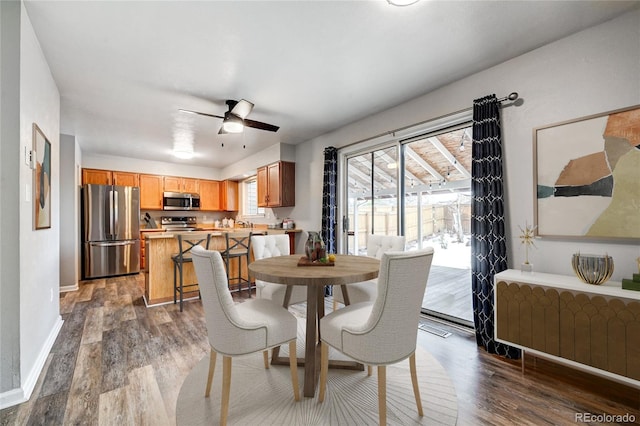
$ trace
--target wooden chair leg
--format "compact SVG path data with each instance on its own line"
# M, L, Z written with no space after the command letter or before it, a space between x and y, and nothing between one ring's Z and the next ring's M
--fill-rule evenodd
M335 300L333 300L333 303L332 310L335 311L337 310L338 302Z
M209 397L213 378L215 369L216 359L217 354L212 348L210 351L210 361L209 365L208 378L205 393L205 397Z
M418 383L416 367L415 352L409 357L411 377L412 381L414 394L416 401L417 408L419 416L423 417L423 411L420 394Z
M300 401L299 388L299 384L297 366L297 362L296 341L292 340L289 344L289 358L291 374L292 383L294 394L294 401Z
M372 376L373 369L371 365L367 365L367 374L368 376Z
M268 350L264 350L266 351L263 351L263 357L264 365L265 369L269 369L269 361Z
M318 400L319 402L323 402L325 397L326 386L328 370L328 351L329 347L326 343L322 342L321 345L321 361L320 382L320 386Z
M378 367L378 394L379 416L379 425L386 425L386 410L386 366L382 365Z
M230 392L231 376L232 358L224 355L223 360L223 373L222 392L221 401L220 424L221 426L225 426L227 422L229 404Z

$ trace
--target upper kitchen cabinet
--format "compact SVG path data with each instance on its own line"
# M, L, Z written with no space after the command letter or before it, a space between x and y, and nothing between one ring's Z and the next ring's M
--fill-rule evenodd
M226 180L221 183L220 190L220 194L221 206L222 210L227 211L239 211L238 200L238 182L234 181Z
M82 185L88 184L109 185L113 184L112 172L108 170L103 170L82 168Z
M132 186L139 186L139 175L136 173L112 171L113 185Z
M295 163L291 162L278 162L257 169L257 183L258 207L289 207L295 205Z
M199 184L200 204L200 209L206 211L221 211L220 189L221 185L219 181L207 180L200 180Z
M171 192L178 192L199 193L199 181L196 179L178 177L164 176L164 191Z
M139 175L136 173L116 171L95 169L82 168L82 184L118 185L125 186L139 186Z
M163 185L164 177L157 175L151 175L139 174L140 198L140 210L162 210L163 206Z

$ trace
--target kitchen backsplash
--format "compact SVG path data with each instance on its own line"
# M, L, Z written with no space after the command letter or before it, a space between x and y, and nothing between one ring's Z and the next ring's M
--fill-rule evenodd
M265 208L265 215L262 217L253 216L245 219L236 212L212 212L190 211L168 211L146 210L141 210L141 227L145 226L144 216L147 212L153 218L159 228L161 221L161 217L166 216L176 217L183 216L196 216L198 224L212 224L217 220L221 221L225 218L230 218L235 221L238 220L248 222L255 224L269 224L280 223L285 219L289 218L293 208Z
M174 217L187 216L195 216L197 219L197 223L213 224L217 220L221 221L225 218L232 218L235 220L236 212L210 212L188 211L155 211L141 210L141 227L145 226L144 216L147 212L154 220L159 228L160 227L161 217L166 216Z

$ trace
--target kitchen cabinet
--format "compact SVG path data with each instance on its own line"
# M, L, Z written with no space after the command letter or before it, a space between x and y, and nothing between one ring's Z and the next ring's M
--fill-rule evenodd
M200 180L199 184L200 198L200 210L209 211L221 211L221 205L220 198L221 192L220 188L221 186L219 181L207 180Z
M82 168L82 184L120 185L125 186L140 186L140 209L147 210L163 210L163 191L197 193L201 192L199 179L157 175L141 174L130 172ZM221 203L221 183L217 181L204 181L210 183L204 184L205 200L201 200L203 210L220 211L224 209ZM237 210L237 182L234 195L226 195L232 207L228 210Z
M258 207L289 207L295 205L295 163L291 162L278 162L257 169L257 185Z
M118 185L127 186L139 186L139 178L137 173L116 171L95 169L82 168L82 184Z
M82 168L82 185L89 184L109 185L113 184L112 177L112 172L108 170L103 170Z
M226 180L221 183L220 187L220 191L221 209L225 211L239 211L238 202L238 182L234 181Z
M178 177L164 176L164 191L171 192L180 192L199 193L199 181L196 179Z
M125 172L113 171L112 174L112 180L114 185L131 186L139 186L139 175L136 173Z
M151 175L139 174L140 198L140 210L162 210L163 206L163 189L164 177L157 175Z

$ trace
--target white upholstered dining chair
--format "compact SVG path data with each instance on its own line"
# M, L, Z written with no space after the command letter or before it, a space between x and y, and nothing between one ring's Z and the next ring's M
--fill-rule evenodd
M374 257L380 259L385 252L392 251L405 251L405 236L396 236L380 235L370 234L367 240L367 256ZM373 279L366 282L351 284L347 287L349 298L349 302L352 304L367 301L371 301L375 300L377 292L377 287L376 283L377 279ZM342 291L340 287L334 287L333 292L333 310L337 309L338 303L345 303Z
M279 256L286 256L290 254L289 236L285 234L276 234L274 235L252 236L251 241L251 245L254 256L254 260ZM266 282L261 280L256 280L256 297L259 299L268 299L282 306L287 286L285 285ZM307 291L306 286L292 286L291 296L287 306L307 301Z
M299 391L296 354L297 320L293 315L281 306L265 299L253 299L239 304L235 304L229 291L225 267L221 254L217 251L206 250L199 245L191 250L193 262L200 287L210 347L210 361L205 396L209 398L215 367L217 353L223 354L223 375L221 401L220 424L225 425L227 420L229 403L232 357L262 351L265 368L269 368L268 357L268 349L289 343L291 377L295 401L299 401Z
M433 256L433 247L419 251L401 252L388 252L382 255L377 285L378 290L375 302L364 302L353 304L333 312L321 319L320 330L322 341L319 401L323 402L326 393L328 366L328 351L330 346L359 362L370 365L376 365L378 373L378 391L379 421L381 425L386 424L386 366L409 358L411 376L418 414L423 415L416 372L415 353L420 311Z

